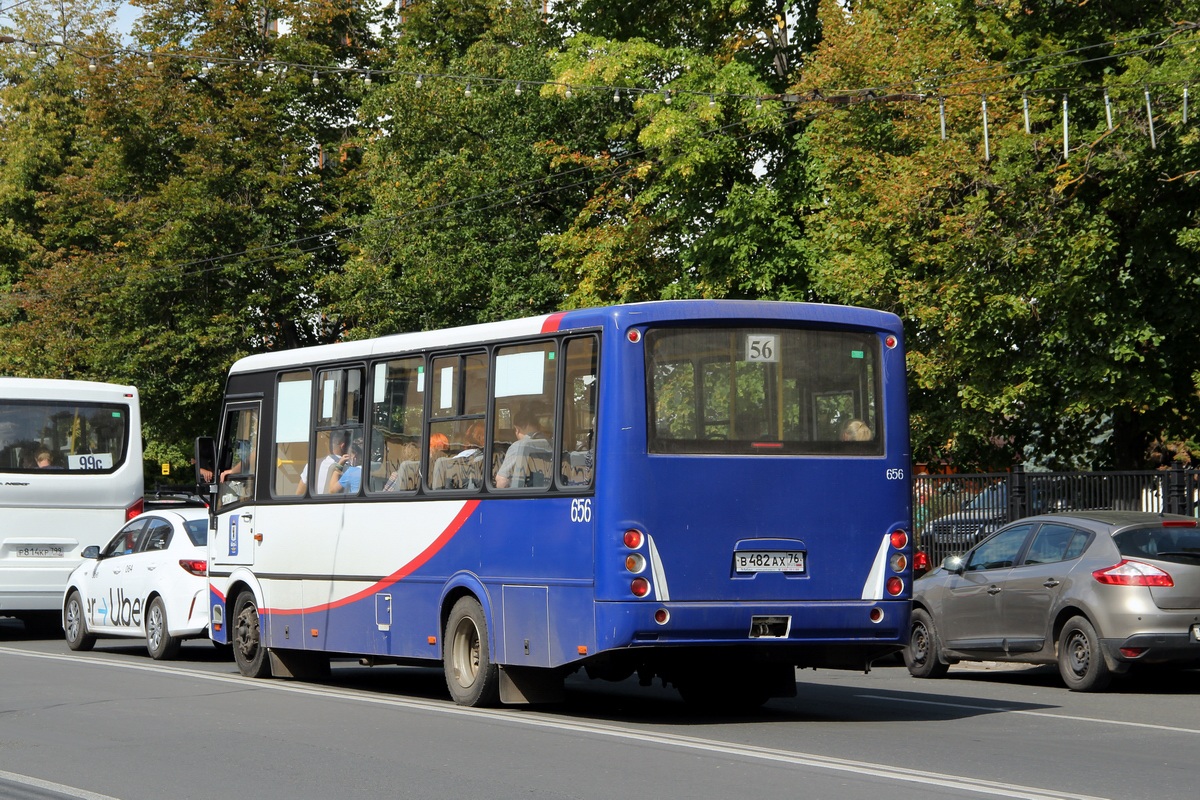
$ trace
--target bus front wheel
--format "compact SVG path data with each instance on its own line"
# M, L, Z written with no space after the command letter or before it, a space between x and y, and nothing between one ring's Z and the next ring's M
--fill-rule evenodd
M233 654L240 673L246 677L259 678L267 677L271 671L266 649L261 642L260 621L256 602L251 592L244 592L239 595L234 607Z
M446 682L453 700L460 705L478 707L495 705L498 700L499 668L490 658L487 622L482 607L474 597L462 597L454 604L447 620L443 641L443 659Z

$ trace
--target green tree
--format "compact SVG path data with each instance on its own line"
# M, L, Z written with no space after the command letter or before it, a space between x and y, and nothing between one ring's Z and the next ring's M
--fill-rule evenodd
M354 176L361 145L355 113L364 82L345 65L368 63L373 51L369 18L335 3L281 3L276 9L291 22L287 35L275 35L267 17L238 3L150 0L134 32L137 47L119 50L102 44L59 48L73 88L54 98L70 106L78 116L61 169L41 186L34 204L44 217L35 232L41 254L25 266L9 307L8 328L0 356L8 369L25 374L85 376L132 382L142 390L147 434L151 442L177 443L212 429L227 367L238 357L251 352L332 341L341 331L325 314L318 279L339 269L344 257L337 234L362 200ZM311 65L284 70L280 63Z
M388 84L378 86L364 102L362 116L376 127L363 161L372 196L371 209L360 221L359 254L327 283L335 311L357 335L424 329L539 313L561 306L564 290L550 260L539 248L545 232L560 229L586 199L593 177L578 165L606 148L602 122L615 114L607 98L580 96L565 98L564 88L544 85L552 79L546 52L559 44L555 30L544 24L536 10L523 4L468 5L468 16L486 13L487 22L476 27L474 40L456 25L457 34L434 40L429 30L439 3L420 3L406 9L405 27L392 57Z
M1136 467L1157 431L1194 428L1197 410L1196 322L1182 310L1198 300L1195 276L1196 128L1182 125L1181 92L1197 65L1195 32L1175 29L1171 19L1194 17L1194 4L1059 4L1047 12L1012 3L954 5L884 0L823 7L823 41L794 91L826 98L825 110L807 129L800 145L816 178L806 233L809 275L821 296L893 309L906 319L917 461L952 459L959 464L1001 466L1031 457L1050 466ZM1154 122L1159 139L1152 145L1143 94L1146 85L1161 86ZM1068 156L1063 158L1063 94L1068 95ZM1114 129L1108 130L1102 87L1113 101ZM1031 133L1024 132L1024 99L1029 99ZM987 96L988 134L983 133L983 97ZM939 135L943 104L948 138Z
M795 160L793 139L803 122L786 118L776 97L784 90L801 53L816 40L815 3L713 2L710 7L674 3L654 4L652 9L626 4L598 4L588 1L561 4L565 24L580 31L571 37L554 67L558 80L569 84L626 87L631 111L608 126L609 156L594 163L598 174L608 175L565 231L551 234L545 243L572 290L572 305L668 297L757 297L801 300L809 296L805 275L800 269L801 218L794 203L805 180L803 165Z

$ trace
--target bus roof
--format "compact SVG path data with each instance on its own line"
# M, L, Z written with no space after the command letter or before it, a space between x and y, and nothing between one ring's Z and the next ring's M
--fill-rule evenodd
M0 377L0 397L15 399L46 399L65 400L69 399L102 400L110 401L119 396L137 399L138 394L135 386L84 380L49 379L12 377Z
M458 346L575 329L612 326L616 329L665 321L695 320L718 321L748 320L769 321L805 321L841 327L887 330L901 335L901 322L897 316L885 311L840 305L773 301L728 300L671 300L626 304L566 311L520 319L419 332L393 334L375 338L251 355L238 360L231 369L231 374L349 359L364 358L382 354Z

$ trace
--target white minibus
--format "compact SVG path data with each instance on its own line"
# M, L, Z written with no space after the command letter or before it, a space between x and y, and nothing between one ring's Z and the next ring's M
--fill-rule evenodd
M103 545L123 523L143 510L144 486L139 401L137 388L97 382L0 377L0 615L21 618L28 627L51 628L59 623L66 577L81 560L81 551L90 544Z

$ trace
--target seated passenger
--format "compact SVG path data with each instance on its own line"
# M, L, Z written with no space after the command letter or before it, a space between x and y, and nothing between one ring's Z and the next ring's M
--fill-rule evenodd
M395 468L391 473L383 488L384 492L405 491L415 491L419 483L419 449L414 443L404 443L399 450L399 457Z
M519 408L513 415L513 427L516 440L508 449L495 477L496 488L515 488L530 485L529 477L533 470L532 464L548 463L551 457L551 446L545 434L541 429L539 416L529 404Z
M357 494L362 483L362 469L361 462L363 451L362 442L355 442L351 447L349 452L343 456L331 467L327 492L331 494L342 493Z
M330 439L330 453L326 455L318 465L317 476L317 481L314 485L315 494L327 493L327 488L329 484L329 475L333 465L343 458L346 454L350 439L350 431L336 431ZM306 493L308 481L309 469L306 463L301 472L298 486L296 492L296 496L302 496Z
M841 441L870 441L872 438L872 433L870 427L860 419L852 419L846 425L842 432L841 437Z

